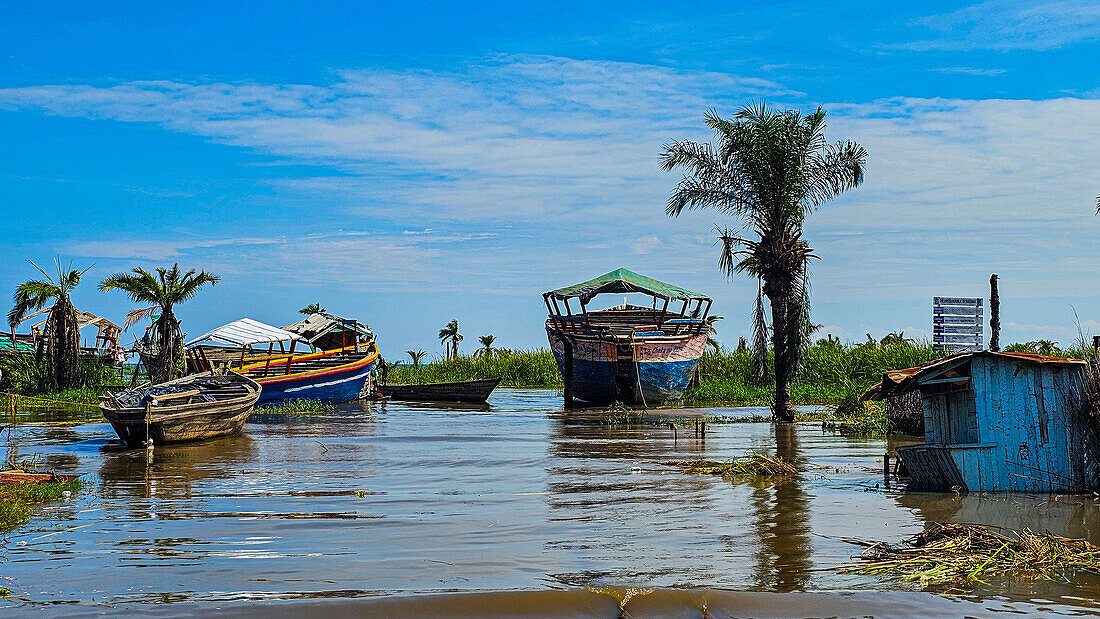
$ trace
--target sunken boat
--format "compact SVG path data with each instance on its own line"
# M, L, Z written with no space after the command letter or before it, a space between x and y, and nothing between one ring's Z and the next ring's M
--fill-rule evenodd
M380 360L373 332L366 326L357 321L319 312L282 329L246 318L219 327L187 343L189 363L196 372L223 365L258 382L263 388L259 404L271 404L299 400L312 400L336 403L358 399Z
M260 397L261 387L248 377L222 369L188 376L165 383L141 386L113 394L105 394L100 401L100 409L122 441L130 448L150 444L158 445L196 441L239 433Z
M543 297L549 314L546 324L547 336L565 386L566 406L572 405L574 398L596 405L618 402L645 406L679 398L694 378L709 335L706 319L713 302L709 297L620 268L591 280L544 293ZM589 309L589 305L597 295L641 293L652 298L651 307L624 304L600 310Z
M405 384L383 385L378 386L380 394L393 400L438 402L485 403L493 391L501 381L501 377L477 380L456 382L421 384Z

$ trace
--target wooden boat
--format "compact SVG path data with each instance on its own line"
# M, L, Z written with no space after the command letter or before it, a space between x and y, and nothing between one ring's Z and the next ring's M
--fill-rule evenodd
M549 314L546 324L547 336L565 384L566 405L571 406L574 398L596 405L615 403L650 405L679 398L692 381L709 336L709 328L706 321L712 302L708 297L621 268L589 281L548 292L543 295ZM588 305L595 296L607 293L643 293L653 298L652 308L625 304L601 310L589 310ZM668 309L671 301L683 302L678 311ZM570 299L578 299L580 306L575 314Z
M131 447L139 447L149 441L156 445L194 441L239 433L260 396L261 387L248 377L222 369L192 375L162 384L141 386L114 394L103 395L100 402L100 409L124 443Z
M377 388L385 396L395 400L444 402L484 403L502 380L499 378L480 380L431 384L381 385Z
M304 320L282 329L244 318L220 327L188 343L190 362L195 370L206 370L221 364L254 380L263 387L259 403L264 404L300 400L315 400L327 402L344 402L357 399L379 363L379 354L373 333L363 324L326 314L315 314ZM306 342L314 351L295 351L298 342ZM255 346L268 343L267 351L256 352Z

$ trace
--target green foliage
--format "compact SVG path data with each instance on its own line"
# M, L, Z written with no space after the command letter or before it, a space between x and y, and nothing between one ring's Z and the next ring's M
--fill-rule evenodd
M66 491L74 493L86 486L79 478L67 482L21 483L0 484L0 531L8 531L20 525L29 518L29 506L54 501L60 499Z
M806 350L791 388L792 401L801 404L821 404L842 405L841 415L862 415L858 397L872 384L879 381L884 371L914 367L935 358L937 354L930 345L894 339L888 344L868 343L848 347L833 339L822 339ZM725 403L741 405L764 406L771 404L772 390L766 385L757 385L754 380L752 351L737 351L705 352L700 363L700 385L684 394L687 401L699 403Z
M80 358L78 365L75 386L59 393L49 390L45 380L44 361L28 353L16 353L9 351L0 351L0 390L26 395L41 395L49 393L51 398L92 403L96 403L103 387L122 383L116 370L97 358L85 356ZM61 397L61 394L68 394L75 397Z
M389 372L388 382L395 384L431 383L465 381L501 377L503 386L514 387L561 387L562 383L553 354L545 349L511 351L500 349L490 355L481 355L474 357L460 356L456 358L417 366L399 365Z
M264 413L287 414L320 414L332 412L336 410L336 405L331 403L315 400L302 399L274 404L263 405L256 407L256 411Z

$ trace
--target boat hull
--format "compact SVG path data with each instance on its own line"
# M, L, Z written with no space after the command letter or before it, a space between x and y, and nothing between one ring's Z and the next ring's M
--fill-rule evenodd
M379 391L385 396L395 400L438 402L484 403L502 379L495 378L480 380L459 382L416 385L385 385L379 386Z
M359 360L331 368L324 368L295 375L263 377L254 379L263 387L258 404L272 404L298 400L312 400L335 403L352 401L359 397L372 371L376 368L378 361L377 353Z
M156 445L190 442L231 435L240 433L247 418L252 412L260 394L260 388L255 382L239 376L237 381L245 381L247 385L246 393L238 397L212 402L205 401L175 405L152 407L148 411L144 408L121 408L101 403L100 410L123 442L130 447L141 447L148 438Z
M678 338L639 338L632 344L625 346L609 341L570 335L564 336L548 330L548 339L560 372L566 381L565 337L569 338L573 348L572 371L573 397L592 404L599 405L617 402L648 405L678 399L689 386L696 371L707 339L707 334Z

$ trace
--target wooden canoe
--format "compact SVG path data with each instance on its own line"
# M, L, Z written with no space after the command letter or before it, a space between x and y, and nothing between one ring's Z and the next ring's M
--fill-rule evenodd
M149 439L154 445L195 441L239 433L260 396L261 388L256 382L245 376L224 370L213 370L157 385L146 385L115 394L107 394L100 400L100 409L124 443L130 447L140 447Z
M500 378L447 383L396 385L385 385L379 386L379 391L385 396L391 399L396 400L439 402L453 402L484 403L500 382Z

